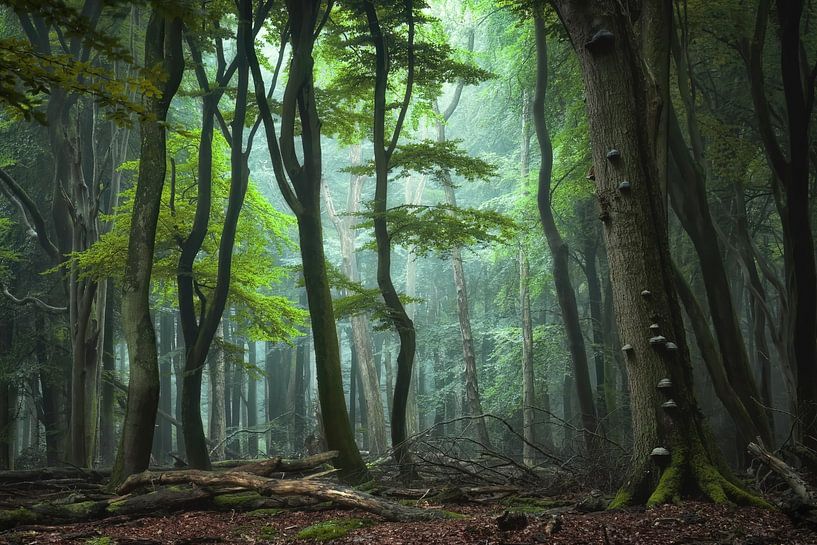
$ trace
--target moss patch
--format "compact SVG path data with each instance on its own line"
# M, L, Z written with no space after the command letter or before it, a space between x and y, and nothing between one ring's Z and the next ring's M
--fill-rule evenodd
M258 537L265 540L272 540L279 536L279 531L274 527L270 525L265 525L259 530Z
M270 517L275 516L279 514L283 511L282 509L272 508L260 508L262 509L257 509L247 513L247 516L252 517Z
M218 495L213 498L213 502L217 507L227 509L249 509L263 501L264 499L261 495L256 492L241 492L239 493Z
M85 541L83 545L115 545L116 542L110 537L106 536L99 536L101 537L92 538Z
M508 511L513 513L536 514L540 514L549 509L556 507L571 505L569 501L544 498L538 498L513 496L503 499L500 503L506 507Z
M38 516L37 514L25 508L20 508L0 511L0 530L4 530L22 524L32 524L37 522Z
M607 509L618 509L626 507L630 505L633 499L632 494L630 491L622 487L618 491L616 495L609 505Z
M373 525L373 521L366 519L350 518L344 519L335 519L326 521L309 526L301 530L296 536L299 539L310 539L323 542L343 537L351 531Z

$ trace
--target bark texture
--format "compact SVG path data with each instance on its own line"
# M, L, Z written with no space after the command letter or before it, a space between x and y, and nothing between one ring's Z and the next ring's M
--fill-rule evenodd
M116 484L131 474L144 470L148 466L159 396L159 382L156 337L150 313L149 296L156 230L166 169L165 121L171 101L180 83L184 64L181 43L182 22L178 19L170 19L153 9L145 38L145 64L150 68L160 65L168 78L160 86L161 96L148 99L147 109L155 115L155 120L142 122L140 160L123 284L123 326L130 362L130 376L127 407L122 436L111 481Z

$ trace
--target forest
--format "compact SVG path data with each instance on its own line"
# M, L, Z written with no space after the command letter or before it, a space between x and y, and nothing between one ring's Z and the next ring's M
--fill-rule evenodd
M537 544L681 544L738 545L817 544L817 137L817 3L802 0L0 0L0 543L106 545L230 543Z

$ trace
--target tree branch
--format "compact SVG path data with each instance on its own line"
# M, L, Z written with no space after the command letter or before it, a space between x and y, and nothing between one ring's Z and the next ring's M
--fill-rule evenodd
M60 252L47 235L47 230L44 218L40 212L36 204L25 191L4 169L0 169L0 180L4 182L10 192L16 200L27 225L26 213L30 216L38 242L55 264L60 262L61 258Z
M15 304L23 306L29 304L33 304L41 309L51 313L60 313L67 312L67 307L56 307L48 304L36 297L32 296L26 296L22 298L18 298L11 294L7 286L3 284L2 288L4 295Z

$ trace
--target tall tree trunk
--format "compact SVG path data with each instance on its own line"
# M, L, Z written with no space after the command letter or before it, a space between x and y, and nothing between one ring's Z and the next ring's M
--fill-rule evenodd
M362 386L362 392L367 409L366 419L368 424L366 434L370 452L376 455L385 453L388 447L386 437L385 419L379 381L372 348L372 339L369 315L362 314L350 317L352 342L358 359L358 369ZM356 238L355 217L350 215L358 212L361 201L361 194L365 178L361 176L351 175L346 204L346 212L350 216L342 216L336 212L332 198L327 187L323 187L327 212L337 231L340 239L343 272L351 281L360 282L355 244ZM350 148L350 164L355 165L360 163L361 146L357 145Z
M115 418L114 407L115 402L114 387L110 380L103 380L101 386L100 415L100 435L99 448L102 466L108 466L114 463L115 443L115 433L114 422ZM116 370L114 336L114 314L112 290L113 280L107 280L109 296L106 298L105 329L102 353L102 373L109 376L114 375Z
M789 340L797 371L798 436L807 447L817 451L817 268L810 214L809 183L809 127L814 106L814 77L805 75L803 69L803 43L800 35L804 4L802 0L774 3L779 27L781 80L786 107L785 142L781 144L777 130L773 127L771 111L766 94L763 69L763 51L766 40L766 29L772 2L761 0L758 5L754 34L749 44L744 44L751 92L761 140L776 182L774 189L782 226L790 325ZM788 148L788 158L783 152Z
M399 337L399 347L391 419L391 433L394 456L404 477L411 478L415 473L407 443L407 408L416 348L416 334L412 320L408 316L395 288L391 276L391 239L386 218L389 168L390 159L396 147L410 101L414 79L414 17L412 0L407 0L405 15L408 25L407 68L406 86L396 125L389 142L386 138L385 120L387 108L386 96L389 74L389 49L374 4L364 4L370 35L375 45L375 78L373 134L376 181L373 209L373 219L377 251L377 275L378 285L389 313L389 317Z
M656 140L666 137L654 131L658 121L666 112L667 104L655 99L658 90L669 82L648 78L644 61L661 62L647 53L642 57L629 16L615 1L583 2L556 0L555 5L579 57L584 82L598 198L600 203L618 325L626 350L634 433L633 454L627 480L614 501L613 506L646 501L648 505L664 503L696 489L715 501L757 501L736 483L722 463L704 423L693 394L692 375L669 257L665 201L660 182L665 178ZM662 16L649 12L650 20L639 22L643 26L667 24L668 9ZM543 21L537 18L537 34L545 32Z
M166 156L165 123L170 103L180 83L184 62L181 45L182 24L180 19L170 19L155 9L151 14L145 39L145 65L151 67L160 66L168 77L160 86L161 96L147 99L147 110L156 117L142 122L140 162L131 225L123 285L123 327L130 360L130 374L128 400L121 442L111 479L111 486L119 484L129 475L148 469L153 431L159 399L158 361L155 332L150 315L149 297L156 229L166 168Z
M579 316L575 293L570 279L568 246L561 237L556 224L551 206L551 182L553 159L553 151L545 117L545 104L548 76L548 55L545 31L539 28L541 20L538 16L535 20L536 28L536 85L533 104L533 122L540 150L541 158L538 181L538 194L537 199L540 219L552 257L554 281L565 327L572 364L586 446L589 451L596 450L595 436L598 426L589 374L587 356Z
M160 312L160 391L159 408L166 414L173 414L172 403L173 391L172 387L173 347L173 340L175 336L175 326L172 312L165 310ZM157 463L161 464L168 459L168 453L172 451L172 432L170 422L166 419L159 419L158 432L159 437L158 448L154 453Z
M465 388L468 412L468 416L475 417L480 416L475 422L477 440L483 445L490 447L490 441L485 420L482 416L483 412L479 391L477 366L470 315L467 287L460 248L452 248L451 262L457 299L457 313L460 329L464 363ZM442 114L443 119L437 121L437 142L446 142L445 124L454 112L458 104L463 85L459 83L454 93L455 98ZM440 181L443 188L447 205L456 206L456 197L452 180L449 172L445 170Z
M226 385L225 369L224 332L223 322L219 322L214 341L216 346L208 359L208 367L210 387L209 430L208 437L214 448L212 456L214 460L223 460L225 456L227 424L226 417L226 401L225 397ZM190 437L186 435L185 440L187 447L188 458L192 455Z
M535 379L533 353L533 328L531 314L531 304L529 288L530 279L526 245L521 243L518 251L519 285L519 301L521 312L522 346L522 380L523 450L523 463L533 466L536 462L536 451L534 447L536 440L535 411ZM530 142L532 135L530 123L531 111L531 101L526 90L522 90L522 126L520 160L520 185L523 196L529 195L528 184L530 161Z
M695 166L683 140L681 130L674 112L670 111L669 130L669 140L672 157L680 172L670 171L669 180L670 203L692 241L698 256L710 310L722 361L734 394L738 395L738 402L743 405L750 418L751 427L747 430L743 422L737 426L749 435L742 434L739 440L746 445L759 435L765 444L772 445L773 439L767 413L757 401L761 397L754 378L738 320L738 314L733 305L730 288L718 243L718 237L709 211L703 176ZM732 415L736 420L741 417L738 413Z
M255 459L259 453L259 444L257 431L258 423L258 411L259 413L256 374L255 369L257 365L257 356L256 352L257 348L255 341L248 341L247 346L249 355L248 360L249 364L252 369L247 375L247 427L251 432L247 440L248 456Z
M184 369L186 358L182 356L178 356L173 359L173 365L175 388L175 400L174 413L177 420L183 423L183 404ZM186 457L186 451L184 439L184 430L176 428L175 432L176 442L175 446L177 456L184 458ZM175 337L174 346L177 348L184 345L183 334L181 330L181 324L177 313L174 316L174 333ZM201 417L199 412L199 423L201 423ZM199 398L201 389L199 383Z
M368 472L352 435L345 403L337 335L334 319L332 301L326 268L320 210L322 167L320 131L313 81L313 48L319 29L321 0L287 0L292 52L288 79L281 108L281 129L280 140L276 133L261 70L252 40L245 41L244 46L249 57L255 86L255 93L267 138L267 143L277 183L287 204L297 217L305 287L307 293L316 363L316 374L323 426L328 448L339 451L338 466L344 479L353 481L366 479ZM296 151L296 114L300 121L299 138L303 149L302 162Z

